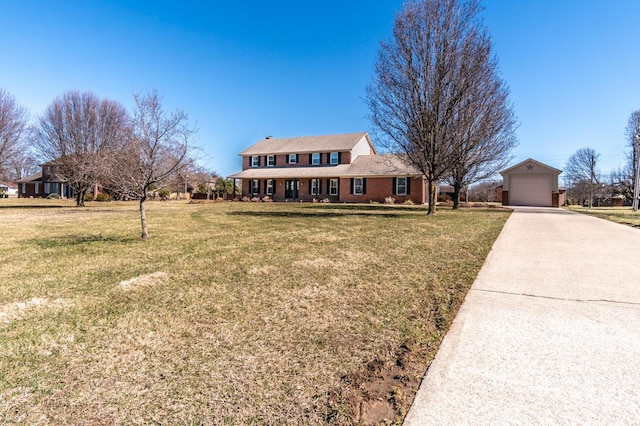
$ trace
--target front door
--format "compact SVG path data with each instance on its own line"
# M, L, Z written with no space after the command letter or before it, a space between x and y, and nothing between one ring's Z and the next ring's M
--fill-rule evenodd
M285 183L285 198L290 199L296 199L298 198L299 186L299 181L297 180L286 180Z

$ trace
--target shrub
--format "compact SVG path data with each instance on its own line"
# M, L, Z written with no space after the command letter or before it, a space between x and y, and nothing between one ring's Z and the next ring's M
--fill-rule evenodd
M322 203L330 203L330 199L329 198L325 198L319 201Z
M247 196L243 196L242 199L243 202L249 202L252 200Z
M158 196L160 199L160 200L164 201L170 198L171 192L169 189L161 189L157 191Z
M437 201L440 202L448 202L452 201L452 199L449 195L445 194L440 194L439 196L438 194Z
M389 196L385 197L385 204L394 204L395 202L395 198L391 197L392 196Z
M272 202L274 201L270 198L272 197L266 196L262 198L262 201L265 202Z
M261 201L259 197L254 197L249 201L254 202L259 202Z
M86 202L90 202L94 200L94 198L93 194L89 193L86 193L84 196L84 201Z
M47 199L59 199L61 198L59 194L55 193L50 193L47 197Z
M403 203L406 205L413 205L415 204L413 200L412 199L408 199Z
M95 198L96 201L99 202L107 202L112 201L112 199L111 195L104 193L99 193Z

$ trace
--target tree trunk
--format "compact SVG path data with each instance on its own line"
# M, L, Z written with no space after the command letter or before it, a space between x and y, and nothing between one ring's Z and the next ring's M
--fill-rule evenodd
M85 205L84 201L85 191L76 191L76 207L84 207Z
M436 180L428 180L428 199L429 199L427 216L436 215L436 211L437 193Z
M146 219L145 205L144 204L146 200L146 195L140 198L140 206L139 208L140 212L141 224L142 231L141 236L142 239L147 239L149 238Z
M461 185L455 184L453 186L454 195L453 196L453 208L454 210L459 208L460 198L461 189Z

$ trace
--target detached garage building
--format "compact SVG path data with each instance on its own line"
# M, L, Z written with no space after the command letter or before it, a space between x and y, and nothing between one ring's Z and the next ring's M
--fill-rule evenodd
M523 206L558 207L561 205L560 194L558 184L558 177L562 171L549 166L532 159L528 159L516 165L501 172L503 179L502 205Z

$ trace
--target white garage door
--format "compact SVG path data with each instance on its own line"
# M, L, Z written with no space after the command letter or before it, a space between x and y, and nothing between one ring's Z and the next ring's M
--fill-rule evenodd
M510 187L509 192L509 205L532 206L552 206L551 174L530 174L528 175L511 175L509 183Z

